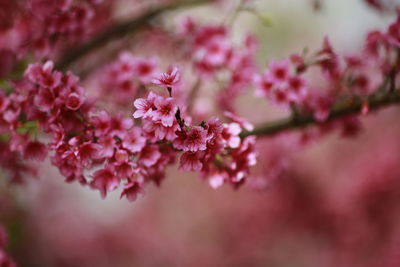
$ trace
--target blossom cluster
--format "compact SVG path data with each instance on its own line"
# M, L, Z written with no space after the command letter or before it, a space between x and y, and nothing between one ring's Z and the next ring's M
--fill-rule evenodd
M183 152L180 158L179 169L186 171L193 171L200 172L203 177L208 178L211 186L217 187L221 185L225 182L230 182L234 184L238 184L242 183L249 172L249 168L256 163L256 154L254 149L255 141L255 137L249 137L243 140L239 136L243 126L234 121L230 123L223 123L216 117L210 118L207 122L203 121L198 125L194 125L190 123L192 119L187 115L183 114L173 98L150 92L146 98L138 98L134 103L136 110L133 116L142 119L143 130L146 139L156 143L163 142L169 142L174 150ZM163 76L156 82L161 85L168 87L173 85L171 76L174 76L174 72Z
M385 29L372 31L367 34L363 48L353 54L339 54L328 38L324 39L322 47L313 54L306 49L301 53L286 58L269 60L260 68L257 64L257 39L249 34L235 43L231 24L201 24L189 17L181 21L178 33L167 25L157 25L164 17L138 24L138 37L131 42L122 42L114 46L94 47L105 54L103 59L111 59L106 65L87 68L86 78L82 80L70 71L61 71L54 67L79 46L96 39L96 34L108 41L121 33L120 24L116 22L117 32L106 26L120 10L114 10L117 0L30 0L0 1L0 166L14 183L21 183L39 174L39 161L55 166L67 182L75 182L99 192L103 199L114 191L119 191L121 197L134 202L150 184L160 185L166 177L167 169L174 166L182 172L194 172L214 189L226 184L236 188L246 184L258 189L268 186L289 173L292 179L280 179L287 186L278 188L279 193L272 197L266 205L285 220L293 215L306 219L306 223L315 232L315 220L331 225L327 231L336 236L340 230L328 214L335 214L330 201L314 206L320 214L302 214L304 209L293 208L293 199L306 208L322 197L320 192L314 197L311 193L315 186L309 188L301 176L308 172L298 173L290 155L330 133L339 130L343 136L349 137L359 133L362 126L360 118L371 110L387 104L379 101L400 102L400 10L396 20ZM247 119L240 116L235 101L241 94L253 93L256 98L281 108L289 117L255 129ZM397 185L395 169L397 157L384 157L379 167L364 168L362 176L373 176L371 184L361 188L361 202L369 202L369 193L379 195L376 199L386 205L387 199L381 196L381 184ZM138 21L131 25L147 19L140 16L146 5L150 7L150 17L154 18L157 11L155 4L167 5L173 1L142 1L135 1ZM371 7L382 12L392 12L399 5L390 0L363 0ZM16 266L7 254L6 235L0 226L0 266ZM212 94L216 98L212 108L202 107L202 115L195 107ZM345 226L345 234L337 239L340 244L348 242L348 233L354 230ZM350 221L359 215L352 210L345 208L347 215ZM252 1L240 0L241 7L252 6ZM368 203L364 216L370 218L372 213ZM370 229L364 225L361 232L370 237ZM389 179L377 179L390 170ZM113 60L112 56L121 48L125 49ZM67 232L59 231L62 227L52 232L63 236ZM276 135L262 140L256 136ZM387 229L386 218L380 227ZM379 150L380 154L398 154ZM305 128L300 131L288 131L297 128ZM161 50L154 52L153 44ZM137 47L142 54L133 53ZM276 209L276 201L283 206ZM148 39L153 41L152 45L146 43ZM313 1L317 7L321 1ZM130 51L125 51L128 43ZM395 150L392 146L387 151Z
M118 60L116 60L99 71L95 77L98 81L96 85L100 92L99 98L110 95L110 91L112 91L111 98L104 101L111 100L119 104L126 105L131 105L131 98L139 93L144 88L151 85L153 80L158 72L157 59L154 57L151 58L137 57L128 52L124 52L119 55Z
M20 1L0 1L0 58L2 62L0 65L0 77L4 76L13 69L14 65L31 53L38 59L45 58L55 58L62 52L73 45L86 41L93 33L97 31L105 25L105 20L109 17L112 1L92 0L85 0L81 1L73 0L62 0L58 1L48 0L24 0Z
M285 108L292 108L296 112L308 114L312 113L316 120L323 122L328 119L330 111L338 101L347 98L359 97L363 99L370 95L395 89L397 85L396 81L399 65L399 58L398 54L399 42L400 16L399 18L384 31L371 31L366 38L364 48L361 53L342 56L335 52L329 40L325 38L322 49L311 55L304 55L294 54L288 59L277 61L271 61L263 74L256 74L254 80L256 88L255 96L266 97L269 101ZM311 68L318 68L326 83L313 83L311 79L305 78ZM368 104L366 100L363 113L368 112Z
M183 70L173 65L166 72L160 73L156 58L136 57L129 53L121 53L118 59L101 70L101 90L112 90L115 103L125 103L135 98L133 118L120 113L102 110L97 101L87 95L79 78L70 72L65 73L55 70L51 61L29 65L22 79L11 82L10 92L0 94L0 125L2 141L1 165L12 173L13 181L21 181L25 173L34 173L35 169L23 162L21 158L43 160L50 154L51 163L58 168L67 181L78 181L100 191L103 197L118 187L123 187L121 196L134 200L145 184L151 181L159 184L165 176L166 168L179 158L179 170L197 172L215 188L226 182L238 186L244 182L256 160L256 142L254 136L243 138L241 132L253 130L253 126L245 119L238 116L234 104L234 99L241 93L252 87L256 88L255 96L267 98L271 102L292 110L293 115L310 115L320 122L326 122L333 107L342 99L363 98L381 91L393 90L396 86L396 77L399 67L400 17L386 31L372 31L367 37L365 48L361 54L340 56L334 50L329 41L325 39L322 49L313 54L295 54L287 59L270 61L266 70L260 72L255 63L256 40L248 35L240 46L232 44L228 27L223 25L199 25L189 18L183 22L178 38L183 39L185 58L194 68L200 80L217 79L221 85L217 104L227 123L211 115L203 121L198 120L190 108L190 90L183 89ZM360 127L356 117L345 117L341 121L349 136ZM313 84L307 75L311 68L318 68L327 82L323 84ZM60 9L56 16L65 13L76 18L74 2L65 1L65 7ZM46 133L50 141L44 141L40 133ZM53 31L67 33L66 29L61 27ZM89 2L84 5L94 6L99 3ZM326 132L335 127L321 127ZM368 102L362 112L368 112ZM46 4L46 8L54 7Z
M312 115L318 122L326 122L332 109L341 99L359 97L364 98L379 91L385 83L384 78L390 76L390 72L394 72L396 68L396 41L399 27L398 22L391 24L386 32L372 31L367 37L365 47L359 54L340 55L334 50L328 38L325 38L322 48L313 54L293 54L289 58L280 60L271 60L264 71L260 72L255 63L255 56L256 40L251 36L247 36L243 43L242 47L235 46L231 41L229 29L224 25L199 25L189 18L184 20L181 24L181 32L185 37L185 45L191 62L203 80L210 78L219 82L220 86L218 94L218 107L223 111L236 112L234 101L239 94L245 92L251 87L255 87L255 96L268 98L269 102L291 111L295 114ZM313 75L312 68L318 69L325 81L321 83L309 78ZM368 105L366 101L363 113L368 112ZM345 124L349 118L344 118Z
M184 110L178 107L174 97L151 92L143 99L136 99L134 118L142 118L142 127L134 126L134 121L119 114L113 116L93 106L93 101L87 97L77 77L69 72L63 73L53 69L53 63L49 61L44 64L33 64L28 67L22 80L15 83L13 93L2 96L2 117L1 123L3 131L9 134L9 151L18 153L27 159L43 160L50 151L51 163L58 168L68 182L77 181L100 191L103 198L125 181L121 196L125 196L130 200L134 200L146 182L152 181L158 184L164 178L166 167L174 162L178 152L183 151L180 161L180 169L187 171L200 171L204 177L219 177L218 186L224 182L241 183L249 171L249 167L255 163L254 138L250 137L242 141L240 137L241 125L236 122L223 124L215 117L194 127L188 123L192 120L179 111ZM164 86L171 94L175 85L179 80L179 72L175 67L152 82ZM37 138L37 129L51 136L51 141L46 145ZM17 165L17 160L14 169L16 177L22 171Z
M223 88L219 91L218 98L218 106L225 111L235 112L234 101L237 97L252 85L254 73L257 71L255 60L255 56L257 45L257 41L255 37L251 35L247 35L239 46L234 44L231 38L231 33L229 29L226 25L203 25L196 23L192 18L188 18L180 23L180 36L184 36L184 50L188 55L194 68L203 79L214 79L223 81Z

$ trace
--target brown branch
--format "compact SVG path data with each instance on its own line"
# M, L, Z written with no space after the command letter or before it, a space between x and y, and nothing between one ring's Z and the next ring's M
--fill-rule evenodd
M100 33L88 42L79 47L70 50L63 55L56 65L56 69L64 70L73 63L90 52L108 43L109 41L121 38L129 33L131 34L137 32L148 24L152 20L163 13L172 10L180 8L208 3L211 1L209 0L179 0L152 9L146 13L133 19L123 22L116 23Z
M360 113L364 103L367 102L370 110L371 111L381 108L400 103L400 90L392 92L379 93L371 95L365 99L355 98L348 101L339 103L333 107L326 122L332 121L350 115ZM245 137L253 135L258 136L264 136L273 135L284 131L298 129L308 127L306 126L321 124L311 115L299 115L297 116L277 121L267 123L258 127L252 131L242 133L241 137Z

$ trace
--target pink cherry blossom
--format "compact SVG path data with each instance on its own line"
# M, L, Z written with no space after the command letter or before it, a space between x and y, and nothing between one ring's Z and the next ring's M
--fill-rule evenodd
M83 162L88 162L99 157L101 146L97 144L93 144L92 142L85 142L79 146L78 151L77 150L80 160Z
M155 145L146 145L141 151L139 155L139 159L142 164L147 167L150 167L154 165L160 159L161 155L161 154L157 146Z
M141 131L138 127L134 127L129 130L123 137L122 146L131 152L134 153L140 152L142 150L146 143L146 139L142 136L142 132Z
M248 131L252 131L254 128L254 126L249 122L245 119L231 112L225 110L224 115L229 118L234 122L237 123L243 128Z
M128 162L129 158L129 155L127 151L122 149L118 149L115 153L114 156L115 160L119 163L121 163Z
M202 61L206 64L208 64L212 66L219 66L225 62L228 58L229 53L231 48L228 42L223 38L213 38L201 49L198 50L196 55L194 56L200 61Z
M221 121L216 117L213 117L208 120L206 125L207 127L207 138L209 139L214 138L218 138L222 132L223 130L223 125Z
M54 64L50 61L47 61L44 65L36 64L31 64L26 71L26 75L31 82L39 84L44 87L52 89L56 87L60 84L61 80L61 73L57 71L53 71Z
M289 97L290 100L295 103L301 103L307 95L308 93L308 89L305 81L302 77L298 76L292 76L294 77L290 77L288 81Z
M120 197L125 197L131 202L132 202L136 200L139 194L144 194L144 192L141 186L138 182L133 181L129 181L124 187Z
M110 130L112 135L118 135L122 136L133 126L133 122L132 119L128 118L124 118L122 114L118 114L117 116L111 118L110 121Z
M271 75L271 76L275 82L285 82L288 78L290 73L289 66L289 61L287 60L282 60L280 61L272 61L268 63L269 72Z
M55 97L53 93L50 89L46 88L42 88L39 92L40 93L36 95L34 99L34 103L38 108L39 109L43 111L49 111L54 107L55 101Z
M146 120L144 121L143 122L143 128L145 137L150 140L154 142L165 140L172 141L176 138L177 134L176 133L179 128L179 126L175 119L173 123L171 126L167 127L162 124L161 121L154 121Z
M109 115L106 111L101 111L96 115L95 115L91 118L92 122L95 127L95 134L100 136L106 134L110 129L111 123L111 119Z
M183 171L194 171L199 172L202 168L203 165L201 161L199 160L203 157L204 153L205 152L199 151L197 152L186 152L182 154L180 158L180 162L179 169Z
M41 161L43 161L47 155L47 149L45 145L37 141L31 141L25 146L24 151L24 157L27 159L33 159Z
M81 96L76 93L71 93L67 98L66 103L66 107L71 110L78 110L80 108L84 101L85 100L81 98L83 97Z
M229 147L234 148L238 148L241 142L239 135L242 130L239 124L237 123L232 123L228 124L224 124L224 128L222 132L222 137L223 139Z
M136 99L134 102L134 106L136 110L133 115L134 118L142 118L152 117L153 113L153 109L154 111L156 109L155 105L155 101L159 96L152 92L150 92L147 97L146 99L140 98Z
M119 177L122 179L129 179L133 177L137 174L139 170L134 162L128 160L130 159L128 158L125 160L121 161L122 158L119 158L120 161L114 162L113 165L114 168L118 177ZM120 157L125 155L122 153L118 153Z
M256 88L255 95L259 97L268 96L271 92L273 88L274 84L274 82L273 78L269 72L266 72L265 74L261 76L259 75L255 76L255 82L257 86Z
M180 79L180 75L179 70L177 67L172 67L168 72L164 73L161 74L159 78L153 79L153 83L157 85L162 86L168 88L168 87L172 88L173 87L178 83Z
M214 189L216 189L223 185L223 184L225 180L224 176L221 174L216 173L216 174L213 175L209 177L209 185Z
M185 151L189 151L193 152L206 150L207 132L206 130L199 126L194 126L189 130L187 134L184 142L184 146L183 150Z
M111 158L114 154L116 145L116 141L114 138L114 137L108 135L100 138L99 141L98 141L101 146L100 155L105 158Z
M139 80L144 83L150 83L150 81L154 78L156 70L157 64L157 62L155 58L148 59L138 58L133 62L133 69Z
M161 97L157 97L155 100L154 104L156 108L156 109L152 114L152 119L155 121L161 121L161 122L164 126L168 127L172 126L175 119L175 115L177 111L178 107L175 105L175 101L172 97L166 98Z
M115 172L110 168L106 168L96 171L93 175L93 180L91 183L91 187L100 191L102 199L103 198L105 198L107 194L108 193L114 190L118 187L119 183L119 179L115 176Z
M185 131L177 131L176 133L177 137L174 139L173 144L174 148L180 150L184 150L186 145L185 146L185 142L187 138L187 132Z

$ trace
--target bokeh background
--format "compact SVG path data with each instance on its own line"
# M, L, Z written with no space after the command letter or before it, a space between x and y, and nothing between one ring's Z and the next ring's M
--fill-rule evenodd
M143 196L133 203L119 199L119 192L114 192L103 200L98 192L75 184L67 184L49 162L41 163L39 177L22 186L10 186L0 178L0 220L6 227L10 239L9 252L20 266L118 266L267 266L271 267L308 266L400 266L400 141L399 108L392 107L362 118L362 131L349 138L343 138L340 133L330 134L304 147L295 146L296 133L260 139L258 149L266 152L259 160L259 177L238 190L225 187L214 190L194 174L183 174L170 167L166 179L160 187L149 186ZM393 19L395 14L380 14L370 9L360 0L322 0L320 9L315 10L311 0L260 0L255 2L259 12L270 19L272 25L266 26L254 15L247 13L240 14L233 25L233 38L239 40L249 31L260 39L257 61L262 68L269 59L280 59L307 47L311 50L319 48L327 35L338 52L346 54L359 50L363 43L365 34L372 29L382 29ZM239 97L237 104L240 114L256 124L288 115L250 93ZM164 20L171 25L184 16L190 14L198 20L209 23L220 23L229 18L236 1L217 7L202 7L170 13ZM120 13L115 16L128 16L134 1L121 1ZM131 113L128 107L124 112Z

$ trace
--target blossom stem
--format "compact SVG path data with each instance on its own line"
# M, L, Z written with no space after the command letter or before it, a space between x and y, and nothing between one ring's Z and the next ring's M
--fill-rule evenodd
M364 100L360 98L354 98L338 103L331 109L329 117L325 122L333 121L333 120L345 117L345 116L360 113L363 107L363 103L367 100L370 111L400 103L400 90L396 90L394 91L390 91L383 93L374 94L369 96ZM252 131L243 132L241 135L242 138L249 136L268 136L280 133L284 131L302 128L312 125L322 124L316 120L313 115L299 115L298 116L267 123L256 128Z
M201 80L202 79L198 78L192 88L189 94L188 99L188 105L187 109L190 114L192 110L194 105L195 100L197 96L199 90L201 86Z
M396 59L391 71L390 70L389 77L389 82L390 90L393 91L395 90L397 74L398 74L398 70L400 66L400 49L396 49Z

